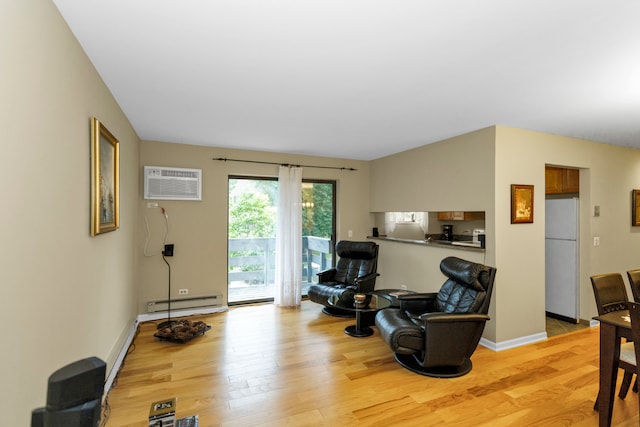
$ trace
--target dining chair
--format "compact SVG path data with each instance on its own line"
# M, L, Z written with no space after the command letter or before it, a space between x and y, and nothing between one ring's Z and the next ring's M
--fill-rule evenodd
M640 302L640 269L631 270L627 271L627 275L632 292L634 301L636 302Z
M629 302L625 285L622 275L619 273L607 273L590 277L599 315L603 315L615 311L627 310ZM636 370L635 364L631 364L626 362L621 359L618 366L619 368L624 370L623 379L618 396L622 399L626 397ZM593 409L597 409L597 398Z

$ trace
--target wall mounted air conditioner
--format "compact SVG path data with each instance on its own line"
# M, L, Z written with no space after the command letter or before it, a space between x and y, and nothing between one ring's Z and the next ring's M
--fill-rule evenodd
M149 166L144 166L144 199L173 200L201 200L202 180L202 169L192 169L165 167Z

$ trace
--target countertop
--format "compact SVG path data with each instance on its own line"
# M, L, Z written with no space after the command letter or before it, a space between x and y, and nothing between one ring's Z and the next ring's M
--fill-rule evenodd
M459 250L480 252L484 252L486 249L479 246L472 245L471 241L455 241L451 242L439 240L415 240L405 239L383 236L374 237L368 235L368 239L388 241L425 246L447 248Z

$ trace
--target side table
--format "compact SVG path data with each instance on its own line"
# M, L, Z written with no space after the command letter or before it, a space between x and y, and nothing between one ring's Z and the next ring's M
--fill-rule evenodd
M341 300L336 296L329 297L328 302L330 306L349 311L354 311L356 315L356 324L346 327L344 331L347 334L354 337L367 337L373 334L373 330L363 322L363 314L368 313L374 313L380 310L391 306L392 301L386 297L372 293L368 293L364 302L363 303L353 302L347 303Z

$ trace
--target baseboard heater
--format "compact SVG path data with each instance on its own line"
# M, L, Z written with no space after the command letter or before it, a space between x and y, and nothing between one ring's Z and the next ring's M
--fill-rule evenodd
M222 306L222 295L214 295L212 296L206 296L171 300L171 310L195 309L198 308ZM147 312L149 313L162 312L167 311L169 307L168 300L160 300L158 301L149 301L147 304Z

